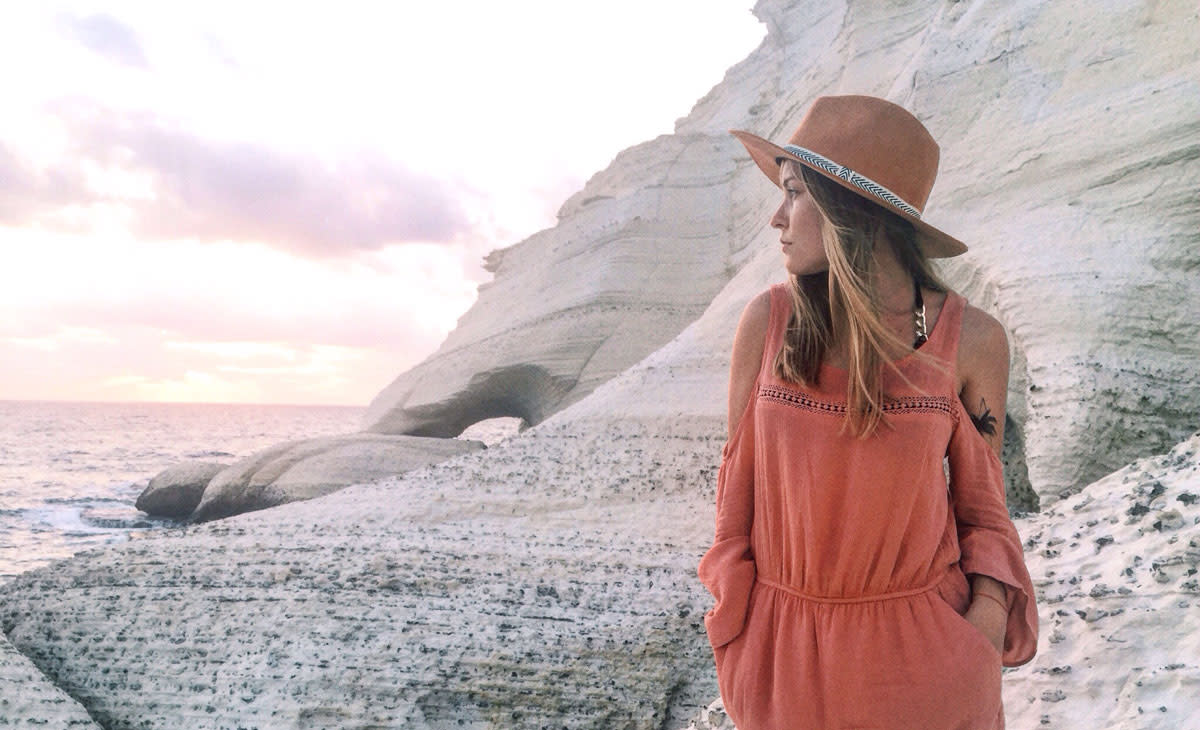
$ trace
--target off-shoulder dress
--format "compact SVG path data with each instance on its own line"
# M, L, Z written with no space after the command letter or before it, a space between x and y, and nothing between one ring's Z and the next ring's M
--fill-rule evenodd
M785 382L772 374L771 360L782 344L791 305L785 283L771 287L771 308L762 364L743 417L722 450L717 483L715 540L698 565L698 575L716 601L704 617L725 709L740 730L866 729L983 730L1004 728L1000 685L1001 667L1025 664L1037 650L1037 610L1019 536L1007 511L1001 462L977 431L959 399L954 371L965 299L951 291L921 351L944 362L939 370L911 354L895 362L909 382L885 367L886 419L872 436L862 440L842 431L847 372L825 363L815 388ZM989 575L1007 586L1008 616L1002 654L963 616L970 602L969 574Z

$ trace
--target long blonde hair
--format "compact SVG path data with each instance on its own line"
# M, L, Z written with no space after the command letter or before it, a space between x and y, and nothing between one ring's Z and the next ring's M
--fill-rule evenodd
M866 437L874 432L883 417L883 367L894 368L887 350L909 349L910 344L891 333L881 321L878 292L874 289L875 247L880 242L891 246L902 267L913 277L918 286L944 293L947 289L918 245L912 223L798 163L784 161L790 172L798 171L823 220L821 228L823 246L830 264L827 272L801 276L791 275L792 310L781 349L772 364L776 375L785 380L813 386L819 382L820 367L834 338L848 343L848 370L846 427L856 436ZM934 360L918 350L915 357Z

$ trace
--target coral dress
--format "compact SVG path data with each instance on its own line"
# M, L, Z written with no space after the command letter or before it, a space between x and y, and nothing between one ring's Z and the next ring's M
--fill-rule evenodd
M951 291L921 351L946 361L944 372L909 355L896 362L910 384L885 367L886 418L866 440L842 432L847 374L829 363L822 366L818 387L785 383L770 372L791 310L787 283L771 287L771 308L763 361L743 418L723 449L717 488L715 541L699 563L698 575L717 601L704 618L726 711L740 730L865 729L974 730L1004 728L1000 667L1025 664L1037 650L1037 611L1020 539L1007 511L1001 463L974 426L957 395L954 367L965 299ZM963 616L971 600L967 574L984 574L1006 584L1009 609L1003 655ZM942 457L949 459L949 486Z

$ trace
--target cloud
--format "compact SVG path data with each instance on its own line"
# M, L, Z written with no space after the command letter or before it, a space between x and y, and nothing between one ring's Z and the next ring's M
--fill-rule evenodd
M32 337L10 337L0 340L18 348L29 348L46 351L55 351L72 344L82 343L89 344L116 344L117 340L100 329L83 327L60 326L55 333Z
M131 28L111 16L104 14L97 14L85 17L59 16L59 28L64 34L78 42L89 50L114 62L137 68L148 69L149 65L137 36Z
M7 147L0 141L0 223L19 224L23 223L36 214L36 210L45 204L41 202L40 185L30 170L25 167Z
M113 342L67 335L52 348L35 347L0 336L0 399L137 400L282 403L365 404L398 373L416 363L402 348L361 348L283 343L202 343L184 348L155 330L138 327L116 327L111 329ZM246 348L230 357L230 348Z
M208 52L212 58L222 65L234 71L240 71L242 66L223 41L215 34L211 32L205 32L201 36Z
M41 172L24 163L0 140L0 224L20 226L68 205L89 200L92 196L88 193L80 173L69 166L54 165Z
M446 183L384 159L363 155L326 164L316 157L285 152L260 143L208 139L166 123L151 113L117 112L89 100L73 99L53 102L48 109L63 125L69 141L67 158L42 172L33 172L0 143L0 222L19 225L36 219L58 228L78 230L80 210L65 210L70 206L117 206L127 211L126 223L133 234L149 240L254 241L309 258L337 257L381 249L392 243L421 242L449 243L472 228L463 204Z
M288 348L311 345L371 348L399 348L429 354L445 338L445 331L415 319L411 313L378 305L373 308L351 309L346 302L328 301L328 311L272 312L249 312L233 304L225 306L211 300L190 302L164 301L156 307L150 302L125 302L93 306L69 305L46 310L43 321L29 324L35 333L23 339L31 345L47 339L42 333L54 321L64 321L82 331L106 331L113 327L142 327L173 340L185 338L197 343L193 349L202 349L211 355L237 360L242 347L255 354L255 343L268 342L281 343ZM175 342L172 347L179 350L188 349ZM322 294L316 292L313 297L319 302ZM273 351L274 346L261 346Z

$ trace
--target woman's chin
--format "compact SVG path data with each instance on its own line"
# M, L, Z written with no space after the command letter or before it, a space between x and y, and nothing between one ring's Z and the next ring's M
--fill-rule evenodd
M790 263L785 263L785 270L791 275L801 277L815 274L826 273L828 270L828 264L823 262L821 263L814 263L807 266L799 265L794 265Z

